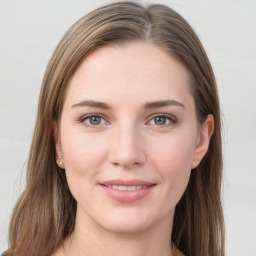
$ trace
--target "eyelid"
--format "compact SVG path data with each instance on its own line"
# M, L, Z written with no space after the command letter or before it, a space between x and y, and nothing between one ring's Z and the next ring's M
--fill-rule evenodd
M80 117L76 120L80 123L81 123L87 127L92 128L99 128L103 126L103 125L107 125L111 124L107 117L105 115L98 113L88 113L90 114L86 114L81 117ZM174 124L177 123L177 118L174 116L170 114L162 113L151 114L147 119L146 124L154 126L152 125L154 124L149 124L149 123L153 118L158 117L163 117L167 118L170 122L169 124L159 125L153 125L155 126L164 128ZM87 118L95 116L96 116L101 118L105 120L106 123L98 125L89 125L84 122Z
M147 122L145 123L148 124L153 118L158 117L163 117L167 118L170 122L170 124L159 125L155 125L155 126L162 127L166 127L171 125L177 123L177 118L172 115L168 114L161 113L157 113L155 114L154 114L149 117Z
M84 115L76 120L78 121L78 122L83 124L85 126L91 128L98 128L106 124L107 122L107 125L110 124L110 123L105 116L105 115L97 113L91 113L89 114ZM105 120L106 123L98 125L94 125L86 124L85 121L87 118L94 117L94 116L99 117Z

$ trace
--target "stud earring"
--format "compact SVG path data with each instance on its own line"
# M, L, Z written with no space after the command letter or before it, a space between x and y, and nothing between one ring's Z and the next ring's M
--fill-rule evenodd
M197 164L199 161L199 159L198 158L194 158L194 160Z
M57 162L58 164L58 165L62 166L63 162L62 161L58 161L58 160L62 159L64 157L60 156L57 156L57 160L58 158Z

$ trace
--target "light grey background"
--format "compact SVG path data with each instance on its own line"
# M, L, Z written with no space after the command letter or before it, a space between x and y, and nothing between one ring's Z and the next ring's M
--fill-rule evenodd
M185 17L196 30L204 45L213 66L217 79L223 114L225 171L224 190L223 196L226 221L227 245L227 256L239 256L243 255L256 256L256 127L256 0L237 1L223 0L212 1L208 0L170 0L161 2L167 4L172 7ZM102 0L89 1L85 0L0 0L0 166L0 252L7 248L7 233L10 216L13 206L24 185L25 170L35 118L39 91L44 71L48 61L57 43L68 28L79 18L89 11L110 1Z

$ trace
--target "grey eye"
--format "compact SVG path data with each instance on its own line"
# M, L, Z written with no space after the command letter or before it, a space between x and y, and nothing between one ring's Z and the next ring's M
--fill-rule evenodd
M163 116L156 116L158 117L154 117L153 121L154 119L154 124L159 125L165 125L167 121L167 118Z
M94 126L102 124L103 120L103 118L99 116L90 116L91 117L87 117L85 120L85 124L86 123L89 125Z
M153 117L151 117L153 118L149 120L148 124L156 126L160 126L165 127L170 125L176 123L176 121L174 117L167 115L157 115Z

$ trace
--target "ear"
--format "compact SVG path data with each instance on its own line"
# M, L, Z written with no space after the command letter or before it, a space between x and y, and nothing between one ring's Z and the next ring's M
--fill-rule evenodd
M56 156L56 162L59 167L63 169L64 169L64 161L62 149L61 143L61 139L59 125L55 122L54 121L53 132L54 140Z
M214 131L214 118L212 114L209 114L206 119L206 120L202 125L198 133L198 137L197 139L196 146L193 159L191 165L191 169L193 169L197 167L200 163L200 162L203 158L207 152L209 147L211 137Z

